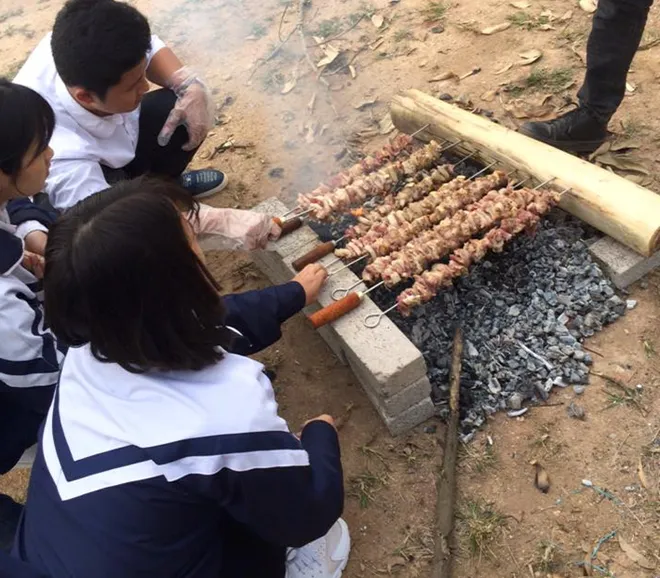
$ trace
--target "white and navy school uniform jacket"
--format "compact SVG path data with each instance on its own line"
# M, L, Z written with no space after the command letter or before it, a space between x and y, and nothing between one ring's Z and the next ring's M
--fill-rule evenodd
M342 513L344 495L338 438L334 428L321 421L305 427L300 440L290 433L285 421L279 417L272 387L259 362L228 352L219 363L200 371L129 373L116 364L102 363L93 357L88 346L68 350L54 401L43 429L40 447L32 472L26 508L18 532L13 555L52 578L135 578L139 577L216 578L283 578L285 571L285 547L302 545L324 535Z
M63 350L44 323L41 284L22 264L23 252L23 242L16 234L15 226L9 222L9 216L5 207L0 207L0 475L13 467L25 450L36 441L38 427L45 416L50 405L64 355ZM18 223L39 220L47 224L51 216L27 199L8 203L12 221Z

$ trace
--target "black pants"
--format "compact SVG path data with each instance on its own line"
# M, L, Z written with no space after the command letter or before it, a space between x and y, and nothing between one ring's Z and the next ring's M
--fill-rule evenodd
M594 15L592 28L587 47L587 70L584 84L578 94L581 105L585 106L604 122L608 122L621 103L625 93L626 79L629 68L640 43L650 8L654 0L599 0L598 7Z
M148 174L164 177L177 178L181 175L197 151L183 151L181 147L188 142L189 136L183 125L177 128L168 144L163 147L158 144L157 138L176 101L176 95L168 89L159 89L146 94L142 102L139 123L139 136L134 160L124 167L119 169L113 169L102 165L104 175L109 184L113 184L121 180L133 178Z
M19 391L1 392L0 397L0 475L7 473L16 465L25 451L37 442L39 428L45 417L46 412L38 412L34 409L26 406L20 396L27 392Z

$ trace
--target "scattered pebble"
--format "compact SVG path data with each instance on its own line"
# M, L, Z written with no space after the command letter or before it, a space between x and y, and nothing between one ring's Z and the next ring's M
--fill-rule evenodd
M643 289L647 289L648 287L648 281L645 279L640 282L640 287Z
M574 384L573 389L576 395L582 395L586 390L586 386L580 385L575 385Z
M630 310L634 309L637 305L638 302L635 300L627 300L626 303L626 307L629 311Z
M567 408L567 412L568 416L575 419L584 420L586 416L584 408L578 405L573 402L571 402Z
M508 414L507 412L508 417L513 418L519 417L525 414L529 411L529 408L521 408L523 409L509 411Z
M508 405L510 409L515 410L520 410L522 406L523 397L520 393L514 392L508 399Z
M268 173L269 177L274 178L282 178L284 175L284 168L279 167L275 167L275 168L270 169Z
M429 425L424 428L424 433L429 434L435 434L437 431L437 425Z

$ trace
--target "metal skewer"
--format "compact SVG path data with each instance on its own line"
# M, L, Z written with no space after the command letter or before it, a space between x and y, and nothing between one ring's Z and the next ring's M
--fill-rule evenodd
M334 301L338 301L345 297L354 289L365 282L361 279L355 283L351 286L347 288L338 288L334 290L331 294L331 296Z
M472 180L484 173L496 164L497 164L497 160L496 162L491 163L467 179L468 180Z
M428 123L410 135L411 138L413 138L425 130L430 126L430 123Z
M386 310L382 312L368 315L364 318L363 323L366 327L372 329L377 327L380 323L383 317L392 311L397 308L398 304L396 303ZM373 321L370 320L373 319Z
M329 277L334 275L342 271L367 258L368 258L368 254L365 254L340 268L334 271L328 275Z

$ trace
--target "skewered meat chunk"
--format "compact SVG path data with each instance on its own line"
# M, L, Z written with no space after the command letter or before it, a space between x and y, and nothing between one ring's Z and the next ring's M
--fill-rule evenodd
M441 259L476 235L493 227L500 221L514 216L523 208L535 214L545 214L555 201L551 193L527 189L515 190L509 188L490 192L478 202L444 220L440 224L416 237L400 250L376 259L364 269L362 277L365 281L372 283L381 278L389 288L403 281L423 272L430 264Z
M313 216L320 221L326 219L333 213L346 211L353 205L361 205L368 199L375 196L385 196L395 189L401 179L413 175L422 169L430 169L441 159L442 149L438 143L432 140L429 144L411 154L408 159L387 164L378 170L357 179L346 187L338 189L326 195L312 198L298 199L300 207L312 209Z
M490 191L506 184L508 179L504 173L496 170L494 173L466 184L463 177L459 177L429 195L421 201L411 204L407 208L390 213L386 218L378 222L362 237L349 241L345 247L334 252L337 256L343 258L356 258L366 253L373 259L386 255L402 247L420 233L429 229L466 206L480 199Z
M403 189L396 194L389 194L384 198L382 203L370 210L364 211L358 218L358 223L345 231L345 235L351 239L365 235L374 224L381 221L398 208L402 208L415 201L422 199L433 191L440 185L459 180L453 187L458 188L460 182L466 180L462 176L452 180L453 174L450 165L443 165L433 169L417 181L406 184Z
M526 230L532 230L539 222L543 214L559 201L556 197L550 196L539 203L534 203L533 212L525 209L518 212L514 217L503 220L498 228L492 229L481 239L473 239L464 244L460 249L455 250L451 256L448 264L436 264L429 270L415 277L415 284L401 293L397 299L397 308L402 315L408 316L413 308L433 299L441 289L452 284L455 279L467 274L470 266L483 259L488 252L501 252L505 244L514 236Z
M302 209L307 209L313 200L330 194L336 189L350 185L355 179L375 171L387 163L392 161L402 154L412 151L413 140L409 135L401 134L394 138L390 144L386 145L372 156L368 156L345 171L331 178L328 184L320 184L315 190L310 193L298 195L298 206Z

